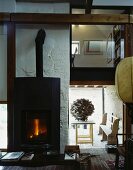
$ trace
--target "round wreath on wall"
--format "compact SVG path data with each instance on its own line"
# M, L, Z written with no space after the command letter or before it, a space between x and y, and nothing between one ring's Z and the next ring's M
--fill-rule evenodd
M73 103L71 107L71 114L76 118L74 119L85 121L87 121L89 115L90 116L91 116L95 109L93 104L92 103L92 102L87 99L81 98L83 99L78 99L75 101Z

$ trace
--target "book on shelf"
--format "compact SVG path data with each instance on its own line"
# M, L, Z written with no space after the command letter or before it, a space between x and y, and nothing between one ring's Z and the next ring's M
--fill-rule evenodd
M1 161L6 162L7 161L11 161L9 162L14 161L19 161L24 154L24 152L23 151L19 151L17 152L7 152L1 159Z

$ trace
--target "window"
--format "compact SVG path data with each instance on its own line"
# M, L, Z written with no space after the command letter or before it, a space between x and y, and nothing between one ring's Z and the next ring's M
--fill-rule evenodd
M0 104L0 149L7 149L7 104Z
M72 41L72 54L80 54L80 41Z

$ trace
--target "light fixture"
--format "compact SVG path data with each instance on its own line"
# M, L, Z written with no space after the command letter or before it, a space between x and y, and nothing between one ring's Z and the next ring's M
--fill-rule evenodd
M116 89L118 94L121 99L126 105L128 108L128 113L131 118L131 122L133 125L133 57L127 57L120 61L120 62L117 66L115 75L115 79Z

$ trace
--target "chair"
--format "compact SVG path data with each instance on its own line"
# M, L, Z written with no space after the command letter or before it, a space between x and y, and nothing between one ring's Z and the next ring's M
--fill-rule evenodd
M107 113L104 113L102 117L102 123L101 121L100 125L106 125L107 119ZM102 130L100 126L99 127L99 131L98 135L102 134Z
M80 150L79 145L66 145L65 148L64 152L67 153L75 153L80 154Z
M133 134L118 134L116 135L117 141L116 155L115 166L117 168L119 168L119 157L122 156L124 157L124 166L126 170L133 168L133 162L132 164L133 158L133 139L130 137L133 137ZM121 143L119 142L121 139Z
M66 145L65 148L64 153L68 153L66 154L71 155L74 153L75 154L76 152L76 158L80 164L80 169L87 169L85 170L89 169L90 170L91 168L91 163L90 154L85 155L81 153L80 155L80 150L79 145ZM77 168L76 170L78 170Z

